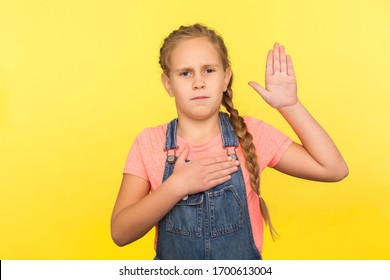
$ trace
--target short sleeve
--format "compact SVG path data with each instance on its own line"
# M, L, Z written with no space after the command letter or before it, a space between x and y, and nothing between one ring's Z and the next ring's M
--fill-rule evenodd
M142 155L141 151L140 142L142 135L143 134L139 134L136 138L131 148L127 158L123 172L125 174L131 174L140 177L149 181L149 180L146 169L144 163L142 159Z
M268 164L269 165L267 166L272 168L278 164L281 159L292 143L293 141L289 138L287 136L287 138L279 142L279 145L275 146L274 145L275 149L274 155Z
M279 162L285 153L292 143L292 139L274 127L262 121L249 117L245 117L245 121L247 125L249 131L253 137L253 142L255 146L261 170L268 166L272 168Z

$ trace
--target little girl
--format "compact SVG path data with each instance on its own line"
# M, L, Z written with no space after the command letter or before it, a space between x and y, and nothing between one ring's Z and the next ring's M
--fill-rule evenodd
M263 220L270 228L272 236L275 234L266 205L260 194L259 174L267 166L287 174L306 179L321 181L339 181L348 175L348 167L332 140L325 131L313 118L298 99L296 81L291 58L285 52L285 48L276 44L268 54L266 65L266 88L254 82L248 83L269 105L278 110L294 130L302 144L296 143L276 129L265 123L250 117L241 117L233 105L232 72L226 47L221 37L212 30L199 24L183 26L171 33L165 40L160 50L161 80L168 94L175 99L178 117L169 123L146 129L138 135L130 151L125 167L120 191L113 211L111 225L112 238L117 245L124 246L142 237L156 225L156 259L261 259L263 240ZM222 104L228 113L219 110Z

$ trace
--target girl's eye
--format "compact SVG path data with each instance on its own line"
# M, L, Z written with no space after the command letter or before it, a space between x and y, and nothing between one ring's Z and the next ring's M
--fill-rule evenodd
M206 69L206 73L210 73L215 72L215 71L216 70L212 69L208 68L210 69Z
M186 71L183 72L182 73L181 71L180 76L187 77L190 75L190 72Z

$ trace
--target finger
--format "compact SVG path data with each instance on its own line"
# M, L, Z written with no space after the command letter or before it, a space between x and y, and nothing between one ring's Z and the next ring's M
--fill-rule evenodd
M248 83L255 91L257 91L265 100L266 98L270 93L260 85L257 83L252 81Z
M224 183L230 180L231 179L231 175L226 175L228 176L224 176L224 177L212 180L207 183L207 188L210 189L216 186Z
M291 76L295 76L295 74L292 61L291 57L288 54L286 58L287 64L287 75Z
M273 66L273 52L271 49L268 53L266 63L266 77L273 75L274 71Z
M239 161L237 160L233 160L235 161L223 162L217 163L213 165L209 165L207 170L209 174L221 172L228 172L225 174L221 174L221 176L223 176L227 174L230 174L229 170L231 169L234 170L235 168L235 171L238 165L239 167Z
M286 57L285 48L284 46L280 46L280 58L281 72L288 74L287 73L287 64Z
M221 157L214 157L201 159L202 164L205 166L207 166L219 163L227 162L231 162L231 158L227 156L223 156Z
M214 169L216 170L210 170L209 177L210 179L214 179L223 177L235 172L238 170L238 166L236 165L232 166L232 165L228 166L219 166Z
M273 67L274 73L280 72L280 55L279 44L277 43L274 44L273 57Z
M239 167L235 166L233 167L232 167L208 174L207 178L206 176L206 181L209 182L210 182L224 178L230 175L238 170L238 168Z

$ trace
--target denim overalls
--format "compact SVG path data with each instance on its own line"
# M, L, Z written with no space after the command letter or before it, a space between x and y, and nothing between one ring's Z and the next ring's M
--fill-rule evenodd
M230 180L207 191L187 196L180 200L158 224L158 238L155 259L261 259L261 256L254 242L247 204L247 198L243 175L240 164L237 172L232 173ZM177 147L177 118L168 124L166 136L166 144L167 156L163 178L163 182L172 174L176 158L175 151ZM223 145L233 159L237 159L235 149L238 145L238 139L226 113L219 113L219 121Z

